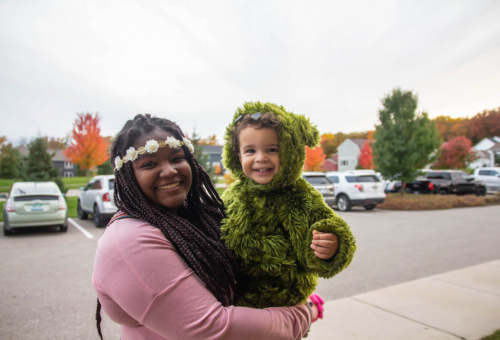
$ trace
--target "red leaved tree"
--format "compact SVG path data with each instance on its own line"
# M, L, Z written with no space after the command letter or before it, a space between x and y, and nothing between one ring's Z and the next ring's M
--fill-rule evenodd
M364 169L373 169L373 164L372 151L371 144L372 142L367 140L364 144L360 150L359 158L358 159L358 164Z
M438 160L435 165L436 168L445 169L457 169L464 168L471 162L476 158L475 154L471 146L472 145L471 141L464 136L458 136L451 139L441 145L441 154Z
M109 143L100 134L99 122L100 118L96 112L94 116L90 113L77 113L72 133L72 141L69 147L63 151L64 156L71 160L71 163L78 164L81 169L87 169L87 183L89 179L89 171L90 169L102 164L109 159L108 149Z
M322 171L322 166L326 157L325 153L321 147L317 147L313 149L310 149L307 145L306 148L306 158L304 168L305 171Z

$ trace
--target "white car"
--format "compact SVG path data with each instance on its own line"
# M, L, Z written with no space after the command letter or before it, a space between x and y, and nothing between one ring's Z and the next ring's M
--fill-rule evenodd
M358 170L360 171L355 170L351 171L341 172L327 172L326 175L334 185L335 194L335 198L337 206L340 211L349 211L354 206L364 206L366 210L371 210L375 208L377 204L384 202L386 197L384 184L376 174L374 171Z
M486 182L487 193L500 191L500 167L486 167L482 168L475 169L473 177L477 180Z
M56 183L52 182L15 182L12 187L10 194L4 206L3 213L3 227L5 236L12 235L15 229L20 228L24 228L46 226L59 226L61 232L67 232L67 221L68 211L66 202Z
M93 216L94 223L96 227L104 227L112 216L118 211L114 203L114 175L101 175L92 178L85 188L81 187L81 192L78 198L77 207L78 219L87 219L89 214Z

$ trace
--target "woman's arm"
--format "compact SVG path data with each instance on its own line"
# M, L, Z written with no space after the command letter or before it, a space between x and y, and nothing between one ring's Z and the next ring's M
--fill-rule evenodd
M103 300L103 307L113 320L118 321L123 320L125 324L134 323L120 314L120 310L149 329L168 339L242 339L299 339L306 334L311 322L311 317L306 305L280 308L270 308L261 310L242 307L223 307L181 258L159 230L145 223L121 220L110 226L99 243L94 272L94 284L100 295L113 301L119 311L113 310L107 311L113 305Z

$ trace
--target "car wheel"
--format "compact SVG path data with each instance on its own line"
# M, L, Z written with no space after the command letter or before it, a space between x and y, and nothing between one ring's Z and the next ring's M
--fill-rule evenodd
M13 235L13 229L7 230L4 224L3 228L4 236L8 236Z
M60 228L60 232L67 232L68 228L68 227L67 223L66 225L61 225Z
M336 202L337 206L340 211L350 211L352 208L351 202L349 198L346 195L342 194L337 198Z
M100 214L99 209L97 205L95 205L94 208L94 213L93 215L94 219L94 223L95 227L100 228L105 226L106 224L101 215Z
M88 214L81 208L81 204L79 200L77 202L77 215L80 220L84 220L88 218Z
M449 194L448 193L446 189L445 189L439 189L438 194L443 195Z
M486 194L486 190L483 188L480 187L476 189L476 196L485 196Z
M376 205L377 204L373 204L369 205L366 205L365 208L367 210L371 210L375 209Z

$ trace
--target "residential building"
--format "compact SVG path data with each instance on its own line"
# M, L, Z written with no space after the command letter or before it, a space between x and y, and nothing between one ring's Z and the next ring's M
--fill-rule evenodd
M325 160L322 167L323 171L338 171L338 153L337 153L330 158L325 159Z
M365 139L352 139L348 138L338 148L338 171L342 171L355 170L358 163L358 160L361 148L362 148L366 141L373 142L373 140Z
M473 148L476 152L477 159L469 165L469 168L476 169L474 168L484 167L495 166L495 154L500 154L500 136L496 136L491 138L485 138L478 143Z
M74 164L62 154L63 150L47 150L47 153L53 154L52 160L54 167L60 170L61 177L76 177L77 168L76 164ZM29 154L29 149L25 146L22 145L17 147L22 157L27 157Z
M203 153L209 155L209 166L213 168L217 166L219 166L221 170L221 171L220 175L224 174L225 170L222 163L222 152L223 146L215 145L203 145Z

